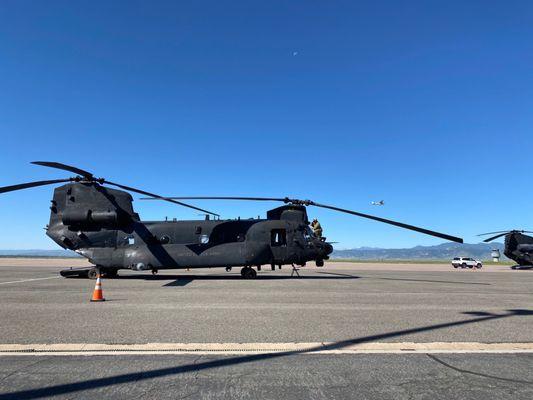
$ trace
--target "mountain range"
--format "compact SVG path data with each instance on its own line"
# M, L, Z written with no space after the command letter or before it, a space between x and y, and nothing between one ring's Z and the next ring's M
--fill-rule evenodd
M49 250L31 249L29 250L0 250L0 257L40 257L63 258L76 258L81 257L76 253L72 251L59 249Z
M502 260L507 259L503 254L504 245L502 243L494 242L489 244L485 243L471 244L447 243L431 246L417 246L410 248L389 249L383 248L362 247L358 248L342 250L335 250L330 257L334 259L388 260L386 259L397 260L449 260L455 257L468 257L484 260L491 259L491 250L496 249L500 250Z
M503 260L506 259L503 255L503 244L494 242L490 244L483 243L473 244L445 243L433 246L417 246L410 248L389 249L385 248L362 247L358 248L341 250L335 250L330 257L333 259L387 260L449 260L454 257L462 256L485 260L490 259L490 254L492 249L499 249ZM53 250L44 250L34 249L32 250L0 250L0 257L57 257L62 258L81 257L73 251L59 249Z

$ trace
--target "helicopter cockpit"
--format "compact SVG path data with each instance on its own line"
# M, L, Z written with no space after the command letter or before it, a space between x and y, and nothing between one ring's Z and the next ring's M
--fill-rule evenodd
M303 233L305 240L308 242L316 238L316 236L311 227L306 225Z

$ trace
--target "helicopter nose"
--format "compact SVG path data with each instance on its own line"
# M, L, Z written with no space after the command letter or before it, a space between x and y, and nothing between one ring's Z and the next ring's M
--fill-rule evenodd
M324 250L327 255L331 254L333 250L333 246L331 244L327 243L326 243L324 247Z

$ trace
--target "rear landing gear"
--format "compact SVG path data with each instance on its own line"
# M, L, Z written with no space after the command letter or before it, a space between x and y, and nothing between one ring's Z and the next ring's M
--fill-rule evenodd
M104 277L113 279L118 277L118 269L114 268L104 269Z
M255 279L257 275L256 271L252 268L250 267L243 267L241 270L241 276L245 279Z

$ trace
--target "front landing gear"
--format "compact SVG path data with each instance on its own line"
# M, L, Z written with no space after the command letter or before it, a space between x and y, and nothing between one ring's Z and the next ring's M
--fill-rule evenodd
M249 267L243 267L241 270L241 276L245 279L254 279L257 277L257 273L256 272L253 268Z

